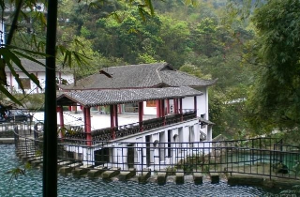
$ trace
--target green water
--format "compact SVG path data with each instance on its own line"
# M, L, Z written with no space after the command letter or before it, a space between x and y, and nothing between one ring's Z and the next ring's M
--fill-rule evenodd
M180 185L170 182L161 186L155 183L140 184L132 181L125 182L117 181L106 182L100 179L91 180L87 178L80 178L78 179L71 176L58 176L58 196L63 197L141 197L139 196L150 197L154 196L159 197L173 197L180 196L184 197L191 196L231 196L268 196L269 193L259 188L242 186L236 186L232 187L227 185L224 181L217 184L212 184L205 182L199 186L192 183L187 183ZM11 175L6 173L6 172L15 167L23 167L19 160L15 155L14 145L0 145L0 197L37 197L42 196L42 171L38 169L32 169L26 172L26 176L21 176L16 179L12 179L10 182Z

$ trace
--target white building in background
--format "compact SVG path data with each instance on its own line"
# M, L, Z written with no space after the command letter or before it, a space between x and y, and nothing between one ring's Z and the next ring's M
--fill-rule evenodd
M44 93L45 88L45 84L46 74L45 66L39 64L35 62L33 62L27 59L21 59L21 61L22 65L27 72L31 73L36 76L39 81L41 88L38 87L21 69L16 66L14 66L16 72L19 76L21 82L23 86L25 93L29 94ZM65 68L63 70L62 66L57 66L56 71L56 81L52 82L60 85L64 84L65 85L74 83L74 77L73 73L71 69ZM6 67L6 70L5 70L7 78L7 82L8 86L7 88L9 92L14 93L22 93L22 90L20 86L13 75L11 71ZM45 59L37 59L37 62L38 61L45 65Z
M5 30L4 21L1 21L0 26L0 43L1 45L5 44Z

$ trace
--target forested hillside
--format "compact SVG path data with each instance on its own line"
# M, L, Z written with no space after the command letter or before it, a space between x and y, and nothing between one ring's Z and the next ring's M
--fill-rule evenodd
M214 130L214 135L221 133L231 137L238 137L242 133L249 133L244 118L244 101L247 93L247 89L253 81L252 76L252 66L243 58L247 52L247 43L253 39L254 33L249 22L240 20L229 12L226 0L210 0L188 1L176 0L152 1L156 16L151 16L146 13L141 18L141 10L125 1L97 1L93 2L66 0L61 0L59 4L58 23L58 44L74 51L85 57L88 64L81 66L76 65L76 61L72 65L77 79L84 77L106 67L122 65L159 62L168 62L175 68L206 79L218 79L217 83L210 89L210 120L215 123ZM33 20L30 27L25 26L16 33L14 43L23 43L24 47L33 50L42 50L45 33L39 20ZM63 56L58 58L63 61Z
M256 25L269 16L264 16L257 11L270 8L271 1L257 0L176 0L152 1L155 14L151 16L138 6L127 3L132 1L116 1L112 0L98 1L84 1L62 0L59 2L58 25L58 44L60 49L67 48L76 53L80 54L80 58L86 58L86 64L82 66L77 65L75 60L72 66L78 79L99 71L101 69L111 66L159 62L168 62L175 68L206 79L218 79L217 83L210 89L209 101L210 105L210 120L215 123L214 129L214 136L221 133L231 138L240 138L272 131L278 124L268 123L264 125L259 124L265 119L262 109L269 110L266 108L258 108L262 102L256 96L258 91L265 93L259 87L260 66L265 64L259 47L264 45L261 41L260 27ZM39 20L32 20L29 27L25 25L19 28L15 36L14 42L32 50L40 50L44 45L45 29ZM279 4L283 0L276 0L275 4ZM263 100L265 95L261 94L259 98ZM31 17L38 18L40 13ZM287 0L295 4L294 0ZM298 127L292 124L291 128ZM61 61L64 57L58 57Z

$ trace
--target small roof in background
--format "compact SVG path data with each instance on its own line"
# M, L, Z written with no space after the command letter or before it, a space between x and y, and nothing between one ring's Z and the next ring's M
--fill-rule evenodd
M45 72L45 66L39 64L30 60L24 58L20 58L22 65L28 72ZM61 65L57 64L57 71L69 72L71 71L70 68L64 67L63 69ZM35 59L45 65L46 64L46 60L44 59ZM18 71L22 71L16 66L15 65L15 70ZM10 71L7 67L5 68L6 72L10 72Z
M199 117L199 121L201 124L202 125L214 125L214 123L210 121L203 118Z
M130 103L151 100L163 99L172 98L181 98L189 96L196 96L204 94L199 91L192 88L185 86L181 87L174 87L158 88L136 89L100 90L102 91L95 90L75 91L64 93L57 97L57 105L64 106L70 106L79 104L87 107L108 105L117 104Z
M102 70L112 77L109 79L106 75L98 73L94 74L77 81L75 86L73 84L66 86L60 86L64 90L76 90L109 89L136 88L161 87L175 87L184 86L197 87L201 87L210 86L216 82L213 80L203 80L196 77L177 70L173 69L170 64L166 63L156 63L152 64L147 64L133 65L114 67L109 67Z

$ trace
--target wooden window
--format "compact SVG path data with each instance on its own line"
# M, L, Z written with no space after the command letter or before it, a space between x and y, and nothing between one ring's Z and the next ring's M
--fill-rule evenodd
M146 101L146 107L156 107L156 101L154 100L150 101Z
M138 103L126 103L125 105L125 109L124 107L125 112L138 112Z

